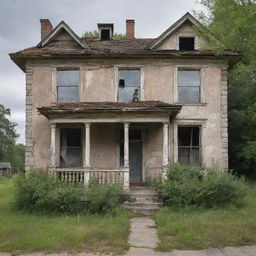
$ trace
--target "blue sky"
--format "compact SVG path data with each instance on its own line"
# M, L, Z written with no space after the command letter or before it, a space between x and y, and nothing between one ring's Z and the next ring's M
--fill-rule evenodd
M9 58L8 53L15 52L22 49L36 45L40 40L40 18L48 18L54 27L63 19L80 37L85 31L97 30L97 23L114 23L114 31L120 33L125 33L125 19L135 19L135 36L142 38L156 37L159 35L173 23L188 11L202 9L201 4L195 4L196 0L93 0L0 0L0 103L9 108L10 108L12 113L11 120L17 123L17 131L20 135L18 142L25 143L25 75Z

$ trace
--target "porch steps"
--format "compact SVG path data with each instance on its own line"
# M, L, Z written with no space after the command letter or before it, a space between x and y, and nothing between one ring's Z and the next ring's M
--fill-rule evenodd
M147 187L139 186L137 187L131 187L131 189L129 193L131 199L135 200L133 201L128 201L123 204L125 209L126 209L135 213L141 214L149 216L156 212L162 205L162 201L158 198L158 194L154 187Z

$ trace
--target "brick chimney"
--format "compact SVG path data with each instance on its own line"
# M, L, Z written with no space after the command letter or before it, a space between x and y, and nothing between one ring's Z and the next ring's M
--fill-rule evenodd
M40 19L41 27L41 40L42 40L52 31L53 27L49 19Z
M134 38L135 34L135 20L126 20L126 38L130 39L134 39L135 37Z

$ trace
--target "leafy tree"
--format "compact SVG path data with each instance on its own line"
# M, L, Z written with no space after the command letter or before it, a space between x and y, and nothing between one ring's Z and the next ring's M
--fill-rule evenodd
M82 38L99 38L99 32L95 30L91 31L86 31L82 36ZM125 39L125 35L121 33L114 33L113 38L114 40L118 40Z
M10 116L10 109L6 108L2 105L0 103L0 161L4 161L4 158L5 160L7 154L10 147L15 144L16 139L18 136L15 130L16 124L9 121L8 116Z
M256 0L200 0L199 2L206 8L206 12L197 12L198 17L208 28L212 33L208 34L204 31L200 32L208 41L207 47L217 51L221 54L223 50L228 49L241 52L243 56L241 61L229 71L228 97L229 103L229 149L230 167L235 173L252 178L256 178L256 46Z
M24 166L25 148L23 144L16 144L16 140L18 137L18 135L15 130L16 124L10 121L8 118L11 114L10 109L6 108L2 105L0 103L0 161L11 162L12 166L13 169L17 171L22 171L24 170Z

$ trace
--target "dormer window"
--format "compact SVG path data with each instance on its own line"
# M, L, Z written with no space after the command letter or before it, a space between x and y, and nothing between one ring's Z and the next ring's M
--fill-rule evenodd
M98 39L103 40L111 40L113 36L114 28L113 24L111 23L100 23L102 24L98 24L98 27L100 38Z
M195 37L179 37L179 50L184 51L191 51L195 50Z

